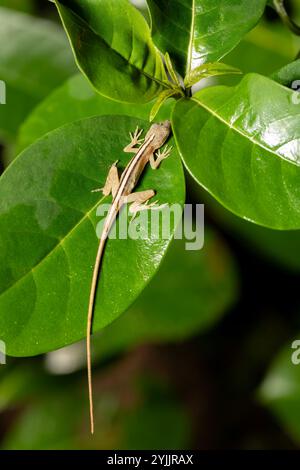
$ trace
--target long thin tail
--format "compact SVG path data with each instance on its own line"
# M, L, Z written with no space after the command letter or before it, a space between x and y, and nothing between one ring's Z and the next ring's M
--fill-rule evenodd
M93 395L92 375L91 354L91 340L92 324L95 300L96 291L102 257L107 237L102 237L100 241L95 263L90 294L88 314L87 323L86 346L87 354L87 363L88 383L89 395L90 415L90 419L91 433L94 434L94 418Z

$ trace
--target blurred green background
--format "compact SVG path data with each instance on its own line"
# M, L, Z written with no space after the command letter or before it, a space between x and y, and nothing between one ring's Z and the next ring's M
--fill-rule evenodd
M181 241L174 243L167 255L158 274L131 309L94 339L94 360L96 433L92 440L89 433L84 344L80 343L41 357L21 359L7 358L7 364L0 367L0 449L300 449L300 366L291 364L292 342L300 337L300 232L276 232L255 226L230 214L191 181L187 175L188 202L206 203L205 248L199 252L186 252ZM7 104L0 107L1 172L10 163L19 151L44 134L68 121L95 114L101 103L84 79L79 75L53 5L45 0L0 0L0 78L7 83ZM283 26L275 13L269 8L261 22L224 61L242 69L268 75L295 59L300 49L300 41ZM291 16L300 22L300 0L287 2ZM85 110L81 101L80 92L89 97ZM115 114L123 106L115 103Z

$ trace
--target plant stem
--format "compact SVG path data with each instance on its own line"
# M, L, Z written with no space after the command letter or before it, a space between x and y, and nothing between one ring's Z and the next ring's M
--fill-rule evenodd
M284 0L273 0L274 4L274 6L277 12L285 25L295 34L299 36L300 36L300 26L297 25L289 16L285 8L284 4Z

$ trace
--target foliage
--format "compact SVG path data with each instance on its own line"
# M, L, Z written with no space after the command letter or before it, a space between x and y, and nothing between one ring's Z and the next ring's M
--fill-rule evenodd
M97 250L98 239L95 235L96 211L99 201L99 195L90 191L98 187L103 187L108 169L118 159L127 139L128 128L145 127L146 123L125 117L97 117L73 123L49 134L28 149L10 166L1 178L1 233L2 245L7 247L1 254L2 259L1 326L2 338L6 341L8 353L15 355L31 355L57 348L83 338L85 333L85 322L94 255ZM102 269L102 282L99 289L94 321L94 331L104 327L126 310L154 274L170 241L154 237L142 239L110 240ZM157 196L162 203L183 204L184 196L183 174L178 155L174 153L173 158L168 160L161 170L161 186L156 181L152 171L147 171L141 187L145 189L156 187ZM123 167L127 157L125 155L119 164ZM129 256L133 267L124 262ZM18 192L13 191L18 185Z
M148 0L148 11L142 13L127 0L54 0L67 38L60 25L28 15L36 12L36 2L0 2L1 41L0 76L7 86L7 104L0 108L0 137L3 144L2 162L8 167L0 178L0 339L6 342L8 354L12 356L33 356L62 348L46 358L81 355L74 368L78 373L62 380L50 376L36 359L24 366L12 359L6 371L1 369L0 410L21 409L3 444L3 448L110 448L181 448L190 445L190 416L166 380L150 374L145 378L145 363L131 380L129 395L136 397L131 408L126 401L127 384L117 384L100 395L96 412L98 434L94 445L87 439L85 398L79 369L85 365L81 344L71 345L84 338L90 281L98 242L95 232L97 221L96 209L111 199L101 199L90 190L103 186L109 166L118 159L123 169L129 159L121 152L136 125L148 130L150 121L171 120L174 135L172 156L155 173L147 170L137 189L155 189L159 203L184 203L186 190L182 162L186 170L188 200L206 202L208 213L229 239L241 241L289 270L299 271L300 194L299 189L300 168L299 101L290 85L300 78L298 54L300 42L286 27L297 33L297 18L283 17L285 26L263 20L267 0L215 0L213 8L210 0L184 0L176 2ZM176 226L175 222L168 239L108 240L102 275L98 288L94 322L94 359L101 391L108 363L118 368L117 360L126 362L126 354L144 344L182 342L197 334L205 335L237 301L239 293L238 275L233 254L223 237L208 223L202 252L186 252L183 242L172 241ZM261 389L261 402L272 410L295 440L299 442L297 370L287 366L288 359L286 351L266 378ZM163 439L156 436L157 422L163 431ZM39 431L46 420L50 425ZM81 72L76 75L75 61Z

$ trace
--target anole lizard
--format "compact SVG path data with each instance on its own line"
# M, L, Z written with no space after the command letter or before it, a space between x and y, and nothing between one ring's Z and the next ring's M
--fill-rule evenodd
M133 214L142 209L144 204L150 200L155 194L155 190L150 190L134 193L132 192L136 186L148 162L150 163L152 169L157 169L162 161L169 156L171 152L171 148L166 148L162 153L160 150L170 135L171 131L171 125L168 120L160 124L153 124L147 133L144 140L140 139L143 131L138 129L131 135L131 143L124 148L124 152L133 153L135 154L127 165L119 179L117 167L117 162L113 164L108 174L104 188L95 191L102 191L103 195L107 196L111 194L113 198L111 206L105 221L95 262L90 293L87 323L87 364L89 393L91 433L94 433L93 394L92 387L91 356L91 340L92 324L96 292L101 264L102 259L107 238L121 208L125 204L132 204L130 210ZM152 202L147 208L153 207L157 204Z

